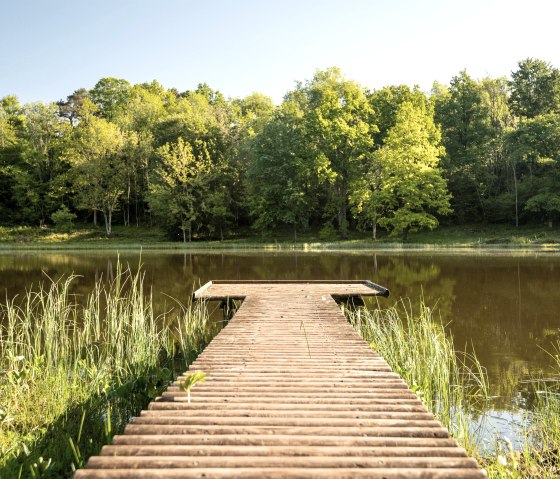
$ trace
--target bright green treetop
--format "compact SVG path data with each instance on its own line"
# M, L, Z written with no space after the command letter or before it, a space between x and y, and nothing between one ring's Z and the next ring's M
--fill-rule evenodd
M292 95L295 100L303 102L304 119L303 126L307 147L312 157L319 181L328 186L327 215L335 219L340 233L345 237L348 227L347 216L349 188L355 178L354 174L360 171L356 164L365 161L368 152L374 147L372 134L378 130L371 121L373 112L364 91L358 83L346 79L338 68L331 68L324 71L317 71L313 79L297 89Z
M395 126L389 131L384 145L376 155L379 171L381 175L378 189L372 193L378 197L374 203L382 211L378 223L390 229L393 235L402 232L405 240L409 231L414 231L420 228L434 228L439 224L435 214L445 215L451 211L449 204L450 196L438 165L444 150L440 143L441 135L433 120L433 114L425 106L404 102L397 113Z
M150 205L155 214L166 222L172 224L177 224L183 233L183 240L186 241L188 231L188 239L191 240L193 224L197 221L201 212L201 191L204 186L204 176L211 166L210 158L206 155L196 156L190 144L179 137L175 143L168 143L157 149L157 155L159 159L159 165L154 172L149 199Z

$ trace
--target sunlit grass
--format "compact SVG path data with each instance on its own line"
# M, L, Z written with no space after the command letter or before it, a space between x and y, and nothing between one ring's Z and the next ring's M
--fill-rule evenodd
M452 339L443 326L433 315L433 311L422 302L415 311L408 301L401 301L394 307L385 309L346 311L350 321L365 340L384 357L394 371L400 374L410 387L467 451L478 459L490 478L507 478L511 479L534 478L560 478L560 381L536 380L531 384L536 401L531 411L526 411L520 433L525 436L522 449L515 449L506 437L500 437L491 454L482 446L487 441L485 428L475 429L473 418L479 416L478 424L484 424L484 413L488 395L488 381L486 373L475 356L456 352ZM553 355L560 378L560 342Z
M119 263L115 279L107 283L99 281L87 298L77 298L70 293L75 277L53 282L21 297L6 302L1 308L0 365L0 478L29 477L67 477L90 455L96 453L112 434L122 430L130 418L163 390L174 377L174 365L184 371L187 362L209 339L209 321L204 305L183 306L161 317L154 313L151 292L144 290L143 274L123 269Z
M457 355L451 338L440 323L433 318L433 310L421 302L416 311L409 302L402 300L395 306L387 309L361 310L348 313L351 322L360 334L389 364L394 371L398 373L434 414L469 451L478 451L478 439L469 426L469 417L474 413L478 413L488 397L488 383L485 371L476 358L465 353Z
M290 231L280 229L263 236L249 230L232 231L230 236L222 241L209 239L205 236L195 235L194 242L184 243L170 240L159 227L114 226L112 237L105 236L104 228L78 224L72 231L62 232L50 227L0 227L0 248L35 249L136 248L141 244L144 248L157 249L167 249L212 250L217 249L240 250L244 249L275 250L362 250L385 249L398 250L446 248L488 250L503 249L523 249L556 250L560 249L560 230L539 225L527 225L517 228L507 225L476 225L442 226L432 231L422 231L411 233L408 241L403 243L399 236L394 237L388 236L386 232L381 232L377 240L372 240L368 232L362 231L351 231L349 238L320 239L319 232L315 230L303 231L295 242Z

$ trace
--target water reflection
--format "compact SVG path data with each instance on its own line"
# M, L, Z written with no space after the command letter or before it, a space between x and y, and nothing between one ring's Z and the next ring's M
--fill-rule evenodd
M436 306L441 318L454 336L457 348L465 350L474 349L489 373L494 408L498 410L513 410L530 402L523 381L533 374L553 374L551 357L546 353L560 338L560 256L536 256L528 257L467 255L401 254L361 252L350 254L345 253L279 252L240 253L220 252L205 253L159 252L127 252L120 255L121 262L130 263L134 269L142 262L146 275L146 285L152 286L155 302L163 309L169 302L169 296L185 301L196 287L211 279L369 279L390 288L392 298L379 300L384 305L391 305L402 296L417 301L422 295L428 305ZM19 294L42 281L73 273L81 276L74 283L74 293L87 295L96 279L114 277L118 252L98 251L85 253L37 252L0 253L0 291L10 297Z

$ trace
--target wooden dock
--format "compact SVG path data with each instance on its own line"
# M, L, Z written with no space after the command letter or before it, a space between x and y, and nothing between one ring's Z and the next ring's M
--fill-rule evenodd
M362 340L347 321L335 301L361 296L387 295L389 291L369 281L347 282L210 282L195 293L196 298L218 300L243 299L243 303L233 318L190 367L189 371L204 371L207 375L206 382L192 387L190 404L176 382L127 426L123 435L116 436L112 445L104 447L100 456L90 458L85 469L76 472L75 479L118 478L388 478L481 478L487 476L425 408L417 397L379 355Z

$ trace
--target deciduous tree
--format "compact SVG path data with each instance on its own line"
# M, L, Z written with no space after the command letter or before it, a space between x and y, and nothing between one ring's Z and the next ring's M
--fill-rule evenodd
M559 111L560 105L560 71L544 61L539 59L528 58L518 63L518 69L512 72L510 86L512 91L510 101L510 106L513 113L521 117L529 118L533 118L540 115Z
M193 227L200 215L202 202L201 198L204 182L204 176L211 167L211 160L207 155L196 156L191 145L180 137L176 142L163 145L157 151L159 162L158 166L154 171L149 200L150 205L155 215L161 218L171 228L178 226L182 233L184 242L191 240Z
M94 223L97 210L103 213L106 233L109 237L112 232L113 213L118 209L121 197L125 191L126 170L123 155L127 142L127 138L123 131L116 125L104 119L89 115L83 120L75 130L73 140L64 157L73 165L70 174L74 187L77 201L77 206L81 209L86 209L94 211Z
M348 225L347 217L350 186L358 170L356 164L365 160L366 156L373 148L372 134L378 129L371 122L373 111L367 100L364 90L356 82L345 79L338 68L333 68L323 71L317 71L313 79L304 85L299 85L293 99L303 101L304 121L303 128L307 148L313 160L316 173L320 181L328 188L328 203L325 209L325 214L329 223L329 216L334 217L340 233L343 237L347 235Z
M447 191L446 182L439 167L440 159L444 151L440 143L441 135L433 120L433 113L423 106L418 106L405 101L399 109L394 127L389 131L384 145L376 154L380 172L380 185L375 189L376 200L372 202L376 214L381 209L379 224L390 229L392 234L402 233L404 241L408 236L408 232L423 228L433 229L439 224L436 215L445 215L451 211L449 204L450 196Z
M281 225L288 225L293 229L294 241L297 237L297 228L307 225L314 201L309 194L309 184L313 171L313 164L305 146L305 139L302 132L303 113L296 102L285 102L260 134L255 137L252 143L252 158L248 173L251 211L254 218L254 228L262 232L268 231Z

